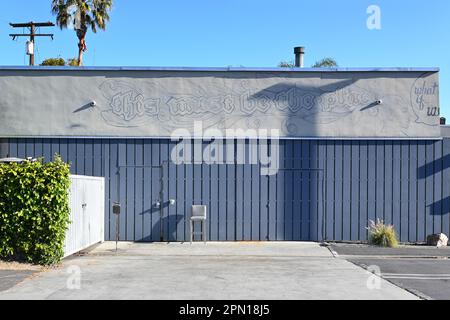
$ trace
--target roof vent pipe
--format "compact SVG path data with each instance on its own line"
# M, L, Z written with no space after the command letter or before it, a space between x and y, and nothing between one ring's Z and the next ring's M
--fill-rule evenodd
M295 58L295 67L299 68L303 68L304 66L304 61L305 47L296 47L294 48Z

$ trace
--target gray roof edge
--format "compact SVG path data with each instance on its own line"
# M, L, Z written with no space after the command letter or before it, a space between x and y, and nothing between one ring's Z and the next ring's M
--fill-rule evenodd
M445 138L450 138L450 125L442 125L441 128L441 135Z
M343 68L284 68L276 67L272 68L264 67L134 67L130 66L116 67L112 66L96 67L76 67L36 66L32 67L28 66L0 66L0 70L16 70L39 71L47 70L50 71L180 71L203 72L323 72L404 72L439 72L441 68L435 67L387 67Z

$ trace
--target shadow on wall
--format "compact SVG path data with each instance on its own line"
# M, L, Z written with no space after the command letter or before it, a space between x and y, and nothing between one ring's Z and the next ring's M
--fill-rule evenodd
M157 222L153 226L151 231L151 235L147 237L143 237L142 239L137 239L137 241L150 242L155 241L157 242L161 240L161 238L165 241L177 241L177 232L178 226L184 219L184 215L175 214L174 214L160 218L158 216ZM150 209L144 211L139 214L140 216L157 214L159 216L162 208L165 214L170 206L169 200L163 203L161 208L154 206Z
M442 215L442 216L447 214L450 213L450 197L447 197L445 198L435 202L427 207L429 208L431 216L432 215L438 216Z
M418 179L424 179L428 178L449 168L450 168L450 154L449 154L436 160L430 162L422 166L417 169L417 175ZM450 213L450 197L447 197L438 201L437 201L432 204L427 206L431 215L445 215ZM442 190L443 192L446 190Z
M314 136L318 133L317 126L332 123L351 115L354 110L349 105L346 101L339 101L336 95L336 90L342 90L354 84L357 80L352 78L319 87L286 83L280 83L254 93L249 98L249 104L246 111L249 117L259 119L278 117L283 123L283 133L287 135L296 136Z
M357 85L358 78L347 78L320 86L312 86L287 83L280 83L254 93L249 98L249 104L245 106L247 117L263 120L258 122L268 123L264 120L278 117L283 123L283 133L288 136L311 137L323 135L319 128L327 129L329 136L339 136L347 131L348 120L341 122L347 118L353 118L354 123L364 119L376 120L386 125L393 120L379 107L382 100L378 92L373 92ZM330 130L330 124L335 124L335 130ZM388 105L393 104L390 98L385 97L388 101ZM339 79L329 78L330 81Z
M426 164L418 168L417 173L417 177L420 179L425 179L437 173L435 172L439 172L444 170L450 168L450 154L433 161Z
M354 77L344 79L330 79L330 83L319 87L289 83L280 83L254 93L249 98L249 105L248 116L262 120L258 123L270 123L270 118L277 117L283 122L281 135L300 137L314 137L321 134L320 127L324 127L340 121L357 113L371 112L372 108L379 106L373 103L372 95L363 93L357 97L365 95L366 99L356 100L350 94L343 94L354 92L349 88L358 81ZM296 144L296 150L292 150L292 156L296 161L287 161L280 170L282 179L291 180L299 184L295 190L303 190L297 194L283 188L277 190L278 194L285 193L282 198L301 206L297 212L286 217L290 222L286 221L285 230L280 230L283 240L298 239L320 241L326 238L326 227L327 221L325 200L324 196L326 179L325 174L325 161L318 156L318 144L312 144L306 141ZM297 197L301 199L301 205L297 201ZM353 90L361 90L355 86ZM271 109L274 113L267 111Z

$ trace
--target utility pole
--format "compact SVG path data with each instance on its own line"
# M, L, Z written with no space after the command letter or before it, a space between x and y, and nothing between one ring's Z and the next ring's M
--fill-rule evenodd
M35 62L34 55L34 51L35 37L51 37L53 41L54 34L36 34L36 28L43 27L53 27L56 25L51 22L42 22L38 23L30 22L28 23L10 23L10 26L14 28L28 28L30 32L29 34L21 33L23 34L10 34L9 36L14 40L19 37L29 37L29 42L27 42L27 54L30 56L29 63L30 66L34 66Z

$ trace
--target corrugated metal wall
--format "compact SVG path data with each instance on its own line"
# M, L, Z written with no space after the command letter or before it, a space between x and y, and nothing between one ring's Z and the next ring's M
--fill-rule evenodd
M49 160L56 152L72 164L72 173L82 175L104 176L106 180L106 239L114 239L116 226L110 203L120 200L124 209L120 219L121 240L154 241L164 240L181 241L188 239L188 227L185 222L192 204L206 203L209 208L209 240L367 240L367 221L379 218L395 225L402 241L409 242L424 241L427 234L438 232L450 233L450 140L436 141L356 141L280 140L280 172L275 176L261 176L258 165L175 165L168 161L175 141L153 139L9 139L7 154L12 157L43 156ZM159 199L161 169L163 178L163 218L153 203ZM169 206L167 202L170 198L177 199L176 206Z

